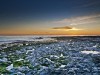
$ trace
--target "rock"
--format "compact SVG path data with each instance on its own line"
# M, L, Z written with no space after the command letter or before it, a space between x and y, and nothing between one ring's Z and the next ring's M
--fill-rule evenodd
M98 68L97 67L93 67L93 72L96 72L94 73L98 72Z
M2 58L1 60L0 58L0 62L7 62L7 58Z
M48 75L49 73L49 68L44 66L43 65L39 71L40 72L39 75Z
M72 67L70 70L69 68L68 74L71 75L75 75L75 72Z
M83 72L89 72L91 71L87 68L82 69L85 71Z
M3 50L3 51L0 52L1 57L0 60L0 65L1 67L3 62L4 64L4 69L6 66L6 70L10 72L11 72L12 75L16 74L21 75L99 75L100 69L99 70L100 64L100 57L99 53L96 53L97 51L99 52L99 46L98 48L94 45L97 45L90 38L84 37L86 38L80 37L73 37L75 38L71 38L64 40L60 41L60 40L55 43L46 42L42 41L42 43L33 41L35 42L30 41L26 42L21 42L23 43L25 47L22 47L22 49L16 51L12 49L9 49L7 52ZM13 43L11 46L12 46L15 45L20 45L20 42L18 43ZM9 47L10 46L8 43L7 47ZM27 63L27 62L24 61L28 61L28 63L29 64L24 64ZM0 73L1 71L3 69L0 69ZM31 46L26 46L26 45L30 45ZM84 51L87 50L88 48L88 51ZM85 41L82 40L86 39L85 40ZM18 46L20 47L22 46ZM14 68L13 66L14 64ZM96 49L93 49L94 48ZM92 50L89 50L90 49Z
M9 70L13 69L13 64L9 65L7 68L6 66L6 70L11 71Z

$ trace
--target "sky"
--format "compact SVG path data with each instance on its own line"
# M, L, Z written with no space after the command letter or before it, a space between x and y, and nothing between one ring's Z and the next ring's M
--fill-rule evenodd
M34 35L100 35L100 0L0 0L0 35L29 35L27 34Z

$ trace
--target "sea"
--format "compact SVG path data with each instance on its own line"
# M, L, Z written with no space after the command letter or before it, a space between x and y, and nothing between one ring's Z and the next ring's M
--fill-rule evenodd
M10 43L20 41L42 41L47 40L51 40L53 39L49 37L52 37L65 36L67 35L27 35L21 36L23 35L19 36L13 36L9 35L11 36L0 36L0 45L6 43ZM73 35L72 34L72 36L73 36ZM83 36L84 36L84 35L83 34Z
M26 36L0 36L0 45L6 43L10 43L20 41L40 41L47 40L51 39L50 36L42 35L35 36L37 35L33 36L28 36L30 35ZM40 39L40 37L41 37L41 38Z

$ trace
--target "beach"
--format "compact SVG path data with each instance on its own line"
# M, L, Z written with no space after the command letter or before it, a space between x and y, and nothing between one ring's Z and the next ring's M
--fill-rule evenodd
M33 37L34 36L28 37L19 37L15 38L10 36L10 38L8 39L6 36L5 41L1 39L0 40L2 42L3 42L0 46L0 74L7 75L16 75L14 74L21 75L99 75L100 73L100 36L48 36L48 37L43 36ZM10 41L8 42L7 39ZM4 35L3 37L5 37ZM15 40L11 40L13 39ZM10 40L9 39L12 39Z

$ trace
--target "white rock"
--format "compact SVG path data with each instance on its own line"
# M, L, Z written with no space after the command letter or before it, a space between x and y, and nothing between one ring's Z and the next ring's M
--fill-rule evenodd
M9 65L7 68L6 66L6 70L8 70L8 71L12 69L13 69L13 64Z
M67 65L61 65L60 67L62 68L66 66Z
M19 59L15 61L21 61L25 59Z
M26 54L28 54L30 52L34 51L34 49L30 50L27 50Z

